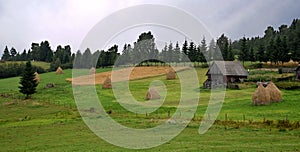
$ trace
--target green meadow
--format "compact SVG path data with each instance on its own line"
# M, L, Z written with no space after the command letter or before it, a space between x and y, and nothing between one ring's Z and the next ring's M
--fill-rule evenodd
M74 100L72 85L64 79L72 77L72 70L64 70L64 74L58 75L53 72L40 74L41 81L37 88L37 93L33 95L31 99L24 99L24 96L18 92L18 85L20 77L0 79L0 151L142 151L126 149L108 143L94 134L86 125L81 118ZM256 88L255 84L248 83L244 86L237 90L233 89L227 89L222 109L214 125L203 135L198 134L198 130L202 119L206 110L211 93L210 90L199 88L194 89L200 93L200 98L197 110L194 117L187 127L176 137L170 141L160 146L144 150L148 151L262 151L300 151L300 113L299 90L282 90L283 96L283 102L277 103L273 103L268 106L251 106L251 97ZM137 114L129 112L118 103L110 89L102 89L101 85L96 85L97 94L103 106L112 118L123 125L134 128L147 128L154 127L166 121L169 117L168 112L171 116L175 111L179 101L180 95L180 83L178 79L174 80L166 80L164 75L150 78L130 81L130 90L135 98L140 102L144 102L146 93L150 84L155 80L159 80L164 83L168 91L163 105L157 110L148 114ZM200 87L206 79L205 74L208 68L196 68ZM97 69L97 73L103 72L111 70L109 67L104 69ZM56 86L52 88L45 88L47 83L52 83Z

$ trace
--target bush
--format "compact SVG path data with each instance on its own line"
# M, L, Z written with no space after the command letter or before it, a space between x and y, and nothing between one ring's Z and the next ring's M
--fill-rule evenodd
M202 63L201 66L201 68L208 68L210 66L206 63Z
M276 84L278 88L283 89L289 90L300 89L300 83L298 82L276 82L278 83L274 83Z
M24 63L18 64L20 63L11 63L7 64L1 64L0 67L0 78L7 78L11 77L20 76L25 68L25 64ZM36 70L39 73L44 73L46 72L45 69L42 68L38 66L32 66L35 72Z
M250 68L262 68L263 66L263 64L261 63L255 63L257 64L253 64L248 67Z

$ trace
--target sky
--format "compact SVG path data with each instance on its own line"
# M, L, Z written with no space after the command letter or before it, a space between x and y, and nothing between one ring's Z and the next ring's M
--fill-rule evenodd
M35 42L39 43L45 40L49 41L52 49L55 50L58 45L71 45L72 52L76 52L80 47L81 43L89 31L100 21L104 18L115 12L128 7L144 4L157 4L175 7L188 13L193 16L203 24L215 39L223 33L231 39L236 40L242 37L262 36L267 26L272 26L276 29L283 24L289 25L294 18L300 18L300 0L204 0L141 0L137 1L127 0L51 0L47 1L35 0L0 0L0 55L1 57L5 46L16 48L18 52L30 49L31 43ZM127 33L126 38L122 34L112 42L118 44L120 51L124 43L131 43L137 39L139 33L144 32L145 29L139 27ZM174 43L175 39L162 36L160 44L171 41ZM159 38L161 30L156 30L153 35ZM177 39L181 44L185 36L178 36Z

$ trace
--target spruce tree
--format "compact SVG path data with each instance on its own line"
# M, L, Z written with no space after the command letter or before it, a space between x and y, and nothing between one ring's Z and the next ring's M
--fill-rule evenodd
M25 68L22 74L22 76L20 81L19 92L26 95L26 99L27 99L31 96L29 95L36 93L36 88L38 84L36 80L35 81L35 76L33 68L30 61L29 60L26 64Z

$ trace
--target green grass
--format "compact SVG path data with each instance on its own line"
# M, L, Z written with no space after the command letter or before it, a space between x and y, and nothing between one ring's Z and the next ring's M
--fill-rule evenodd
M0 79L0 151L131 151L129 150L112 145L94 135L83 122L77 110L73 97L73 92L70 83L64 80L72 76L72 70L64 70L64 74L58 76L53 72L40 74L41 82L37 89L37 93L32 96L32 99L24 100L24 96L18 93L18 87L19 77L4 79ZM300 108L299 95L299 90L282 90L283 94L283 102L277 103L273 103L269 106L251 106L251 97L255 89L255 84L240 90L235 90L227 89L225 100L220 114L217 121L208 132L203 135L198 134L199 125L207 106L211 91L200 88L200 99L198 108L194 119L184 131L180 133L178 137L162 145L145 151L197 151L201 150L206 151L300 151L300 129L284 128L278 128L276 124L278 120L286 119L287 115L291 123L299 121L300 117L299 106ZM118 122L129 127L138 128L145 128L157 126L165 121L168 117L168 112L174 113L179 101L179 80L165 80L165 76L156 77L138 80L130 82L130 89L135 98L143 103L149 84L154 80L161 80L166 86L168 91L165 103L158 110L158 114L154 112L148 115L131 113L119 105L113 95L111 89L102 89L101 85L96 86L97 92L101 102L107 111L111 111L110 116ZM207 69L196 68L199 77L200 87L206 78L205 75ZM274 121L275 124L270 126L263 123L264 119ZM44 87L48 83L54 83L56 87L47 89ZM112 70L110 69L97 69L97 73ZM229 122L224 122L226 114Z

